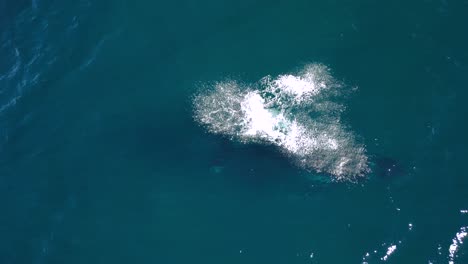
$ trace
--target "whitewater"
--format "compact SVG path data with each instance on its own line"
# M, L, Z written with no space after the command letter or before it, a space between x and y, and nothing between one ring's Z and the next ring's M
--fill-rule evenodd
M304 169L330 175L332 180L341 181L352 181L365 176L369 171L368 158L365 145L359 142L358 138L349 127L340 119L346 108L342 101L353 90L338 81L332 76L329 68L321 64L310 64L305 66L297 72L275 76L265 76L256 83L248 84L235 80L226 80L203 85L193 97L194 119L211 133L218 134L243 143L255 143L274 145L297 165Z

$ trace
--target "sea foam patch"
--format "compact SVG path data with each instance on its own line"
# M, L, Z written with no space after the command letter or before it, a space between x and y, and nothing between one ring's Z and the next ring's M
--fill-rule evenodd
M342 123L340 117L345 108L341 102L343 95L347 93L346 87L332 77L328 68L320 64L311 64L294 74L287 74L274 77L268 76L253 84L245 84L232 80L218 82L204 87L193 97L194 119L212 133L224 135L234 140L246 143L258 143L275 145L298 165L305 169L330 174L334 180L353 180L366 174L369 170L368 159L364 145L357 142L356 137L353 132Z

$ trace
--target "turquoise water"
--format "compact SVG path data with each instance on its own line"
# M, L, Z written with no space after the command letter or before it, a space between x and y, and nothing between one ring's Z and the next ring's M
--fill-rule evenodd
M468 263L468 248L463 237L468 228L467 129L465 99L468 94L468 37L466 33L468 1L395 1L388 3L369 1L214 1L165 3L152 1L10 1L0 0L0 232L0 263L386 263ZM209 132L193 120L192 97L200 88L227 78L252 84L264 76L288 73L310 63L328 65L334 77L354 92L342 102L346 107L341 120L366 147L374 170L358 182L330 182L297 166L272 146L245 144ZM394 165L399 169L389 173L384 171Z

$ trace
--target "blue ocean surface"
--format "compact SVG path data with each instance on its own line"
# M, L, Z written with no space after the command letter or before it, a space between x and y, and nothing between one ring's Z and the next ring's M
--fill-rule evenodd
M0 0L0 264L35 263L206 263L468 263L468 109L465 102L468 95L468 0L370 1L303 1L209 1L86 0L64 1L40 0Z

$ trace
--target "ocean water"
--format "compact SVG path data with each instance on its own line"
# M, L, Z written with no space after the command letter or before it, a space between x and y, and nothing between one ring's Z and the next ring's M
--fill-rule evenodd
M419 1L271 1L103 1L0 0L0 263L370 263L468 263L468 154L466 97L468 93L468 4L467 0Z

